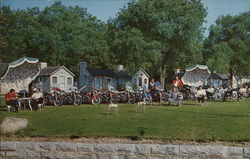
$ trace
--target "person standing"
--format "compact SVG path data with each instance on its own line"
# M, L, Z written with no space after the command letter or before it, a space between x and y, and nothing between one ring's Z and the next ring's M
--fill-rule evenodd
M180 80L178 76L177 77L176 75L175 80L172 81L173 88L174 87L179 88L183 86L183 84L181 80Z
M19 110L19 102L18 102L16 94L14 89L12 89L6 94L5 95L5 101L7 105L11 105L11 108L12 106L15 110L15 112L18 112Z

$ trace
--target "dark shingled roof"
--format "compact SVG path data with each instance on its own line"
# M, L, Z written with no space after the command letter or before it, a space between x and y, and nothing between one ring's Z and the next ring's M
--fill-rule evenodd
M9 63L0 63L0 77L3 77L6 72L8 68Z
M226 80L229 79L229 75L227 74L218 74L221 78L222 79Z
M50 75L57 70L63 66L54 66L52 67L48 67L41 70L39 75L41 76L45 76Z
M215 73L211 73L209 78L216 79L220 79L221 81L222 77L221 76Z
M116 77L119 78L133 78L125 71L120 71L116 73Z
M103 76L115 78L116 76L116 75L113 71L108 69L94 68L89 68L87 69L91 75L92 76Z

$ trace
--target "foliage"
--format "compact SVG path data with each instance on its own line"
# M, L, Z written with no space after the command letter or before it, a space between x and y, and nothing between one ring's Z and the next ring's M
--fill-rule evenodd
M109 45L120 61L126 65L132 65L131 68L136 68L144 66L143 68L151 74L155 75L159 75L159 67L167 64L167 72L172 72L174 68L179 68L183 69L190 65L200 62L202 58L201 50L202 30L201 26L204 21L206 13L201 2L196 0L186 1L188 0L179 0L175 1L169 0L140 0L138 1L130 2L127 7L123 9L118 13L117 18L108 23L116 29L111 30L114 37L116 38L111 37L111 41L114 45ZM123 57L127 55L129 58L118 58L121 56ZM125 35L129 32L134 35ZM135 53L139 51L144 53L143 54ZM119 36L120 31L123 36ZM142 47L148 45L152 47ZM131 56L127 54L132 54Z
M112 28L111 23L109 27L109 34L112 39L110 39L109 45L111 49L111 51L115 53L115 56L117 60L117 64L121 64L125 65L126 69L132 74L136 72L139 68L144 68L149 70L152 66L160 60L161 56L160 50L160 46L159 42L155 41L147 41L140 30L133 28L128 28L123 30L115 28Z
M77 6L73 7L66 7L60 2L55 2L52 6L48 7L41 11L37 8L33 8L25 10L12 10L7 7L2 7L1 11L6 18L6 20L1 23L1 34L7 39L7 46L1 48L1 52L0 59L6 62L13 61L22 56L38 57L41 61L46 61L51 65L64 65L73 71L77 72L79 61L87 61L90 66L108 67L112 67L112 63L108 62L113 58L106 41L106 37L107 27L105 23L88 14L86 9Z
M204 60L211 69L216 71L220 73L236 73L240 75L249 75L250 73L250 42L250 10L237 16L228 16L230 15L219 17L216 22L216 25L212 25L210 28L210 32L209 36L205 41L204 46L204 50L203 57L204 55Z
M131 2L119 12L115 18L109 20L107 24L99 20L88 13L86 8L82 8L78 6L70 7L66 7L60 2L56 2L52 5L41 10L37 8L28 8L25 10L12 10L8 7L1 7L0 26L0 62L11 62L23 56L36 57L41 61L45 61L52 65L64 65L77 74L79 73L79 62L84 61L88 62L88 66L114 69L116 64L123 64L127 70L132 76L140 67L146 70L150 75L158 80L159 74L163 82L165 79L165 74L170 78L174 69L179 68L183 70L189 66L199 63L208 65L211 70L215 70L219 73L236 73L242 75L250 75L250 33L250 12L246 12L236 16L225 16L218 18L215 25L211 26L209 37L204 40L202 34L203 30L202 25L206 16L206 12L200 0L140 0Z

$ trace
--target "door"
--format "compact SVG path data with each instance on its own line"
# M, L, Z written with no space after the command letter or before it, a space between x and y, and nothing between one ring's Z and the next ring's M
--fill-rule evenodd
M65 90L65 76L59 76L58 83L59 87L61 90Z

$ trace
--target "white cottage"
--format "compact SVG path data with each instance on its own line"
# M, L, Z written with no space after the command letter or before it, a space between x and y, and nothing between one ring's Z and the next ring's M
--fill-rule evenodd
M75 75L65 67L63 66L59 66L47 67L47 63L41 63L41 69L40 73L34 82L34 86L41 89L41 90L45 92L49 92L51 88L55 88L53 87L59 88L64 91L68 91L73 89L74 85L74 79Z
M146 71L141 68L135 73L135 74L133 78L132 79L132 83L135 84L136 84L137 88L141 89L146 87L147 88L149 84L149 80L150 76L146 73Z

